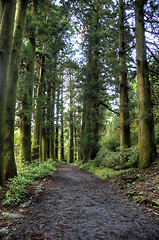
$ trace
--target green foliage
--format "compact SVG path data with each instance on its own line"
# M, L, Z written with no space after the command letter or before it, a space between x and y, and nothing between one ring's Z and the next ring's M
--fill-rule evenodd
M6 194L5 198L2 203L3 206L14 205L18 204L22 201L24 200L27 195L27 193L26 186L31 183L31 180L21 175L17 176L19 177L15 177L13 178L8 180L9 188Z
M119 131L114 131L116 132L109 133L109 135L107 135L103 138L101 143L102 147L103 148L107 148L108 150L116 152L118 148L120 145L120 135Z
M97 155L96 160L97 166L101 168L105 168L106 167L111 168L115 168L118 164L119 166L120 158L120 153L119 151L115 152L110 150L106 148L101 148Z
M131 172L135 170L133 168L127 169L117 170L119 171L112 169L108 168L104 168L102 169L96 169L94 170L94 174L103 179L105 179L109 178L113 180L113 178L121 174Z
M80 168L81 170L93 172L96 167L97 167L97 163L96 160L91 160L87 163L85 163L80 166ZM77 163L76 164L77 166Z
M127 168L135 167L137 166L138 154L138 149L137 145L135 146L134 146L130 148L123 148L125 147L120 148L120 153L121 151L124 156L125 157L123 158L128 160L124 163L116 167L116 169L119 168L119 169L124 168L124 169Z
M159 145L159 124L156 124L155 129L155 135L156 145Z
M81 170L88 171L92 173L93 173L99 177L103 179L116 177L117 175L121 175L120 174L129 172L134 171L134 168L125 169L117 170L111 168L101 167L97 167L97 161L95 160L91 161L89 161L89 162L82 165L80 167Z
M37 180L45 178L53 175L53 171L55 170L55 164L51 159L45 162L41 162L40 164L38 164L36 162L28 166L23 167L20 172L18 176L8 180L8 190L7 190L5 198L2 203L3 206L14 205L18 204L24 200L27 196L28 193L26 187L30 184L35 183L35 180Z
M27 167L25 168L24 169L21 174L25 177L28 178L32 179L33 181L36 180L44 178L48 176L52 176L53 172L54 169L55 171L54 165L56 164L52 162L52 159L49 160L45 162L41 162L40 164L36 165L36 162L35 162Z

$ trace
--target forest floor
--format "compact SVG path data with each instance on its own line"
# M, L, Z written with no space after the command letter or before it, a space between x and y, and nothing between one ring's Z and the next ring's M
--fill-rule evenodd
M118 175L113 180L113 178L110 180L117 184L123 193L134 202L142 206L149 211L151 211L155 214L159 216L159 156L157 159L149 168L141 170L135 170L134 172L130 172Z
M94 240L98 239L111 240L136 240L140 239L145 240L159 240L159 216L152 211L149 211L141 206L139 206L126 197L123 190L124 184L118 186L115 182L111 182L107 180L102 180L92 174L80 170L76 167L65 165L59 165L57 169L52 177L39 183L39 189L33 185L30 191L32 193L33 197L29 205L25 204L24 205L12 208L1 208L2 212L10 212L15 213L18 218L8 220L1 214L0 228L7 226L8 230L8 234L0 238L3 240L38 240L42 239L51 240ZM121 182L125 181L121 175L119 178Z

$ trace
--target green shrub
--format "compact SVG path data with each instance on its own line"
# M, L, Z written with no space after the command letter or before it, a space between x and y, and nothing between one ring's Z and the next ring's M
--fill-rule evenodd
M37 180L45 178L53 175L53 171L55 170L55 164L51 159L45 162L42 162L39 164L36 162L27 166L23 166L23 168L21 168L21 172L18 175L18 176L8 180L8 190L7 190L5 198L2 203L3 206L11 205L15 205L20 203L21 202L26 198L28 193L26 187L30 184L35 183L35 180Z
M102 147L98 153L95 160L96 162L96 166L100 168L104 168L105 167L109 168L113 168L118 165L119 165L120 157L120 152L118 151L115 152L110 150L106 148L104 148Z
M117 133L113 133L108 136L107 136L103 139L102 146L102 147L107 148L107 149L112 151L115 152L117 151L117 149L120 145L120 136L118 132Z
M80 166L80 169L85 171L89 171L93 172L96 167L97 167L97 163L96 160L91 160L87 163L85 163Z
M122 150L122 155L123 153L125 159L127 159L124 163L120 163L119 166L120 169L124 168L122 169L128 168L137 167L138 153L138 146L136 145L137 146L133 146L129 148L121 147L119 149L121 153ZM118 166L117 167L118 169Z

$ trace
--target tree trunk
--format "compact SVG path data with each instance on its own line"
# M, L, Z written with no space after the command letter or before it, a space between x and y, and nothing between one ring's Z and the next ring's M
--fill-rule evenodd
M91 108L86 112L90 115L86 118L90 118L90 126L88 126L88 129L90 129L90 133L88 141L90 142L89 156L89 160L93 160L96 156L99 150L98 142L99 138L99 92L101 85L100 87L99 72L99 49L100 41L98 32L99 30L99 14L98 10L99 6L97 1L97 12L95 16L95 23L92 27L91 32L94 31L94 37L90 36L89 44L90 52L88 58L88 66L91 70L92 71L88 70L88 75L89 87L89 92L90 90L87 108Z
M55 138L54 135L55 131L54 128L55 130L54 123L54 116L55 108L54 110L55 106L55 82L51 82L51 116L50 120L51 122L50 129L51 127L50 132L51 132L50 141L50 158L54 160L55 160L55 140L54 142Z
M39 71L39 80L37 89L36 102L36 108L34 120L33 133L34 131L33 140L33 147L34 159L36 159L40 158L41 161L42 159L42 148L43 150L42 143L42 139L43 133L42 129L44 126L45 125L43 117L44 117L44 113L43 111L45 103L44 102L44 87L45 89L44 82L45 63L45 59L44 54L41 58L41 65Z
M70 79L69 90L70 88L69 93L69 163L73 163L74 161L74 149L73 134L74 136L73 131L73 108L72 110L73 104L73 86L71 72L70 73Z
M63 118L63 84L62 86L61 89L62 87L61 92L61 160L64 161L65 160L64 155L64 133Z
M20 122L20 141L21 157L21 161L28 163L30 163L32 158L31 155L31 143L32 145L31 136L31 127L32 109L32 105L33 89L34 77L35 57L36 37L36 29L34 28L30 34L29 39L30 48L29 59L27 66L26 73L26 87L24 95L24 97L22 100L22 112ZM35 17L36 15L36 1L34 0L32 2L32 12Z
M120 147L130 147L130 127L129 112L129 108L128 103L129 105L128 96L127 75L126 56L125 46L124 21L124 17L125 13L123 0L119 0L119 72L120 70L119 77L120 97ZM124 149L121 149L120 158L121 163L125 162L126 160L124 156Z
M8 77L7 98L6 111L5 132L5 143L4 147L5 151L4 157L5 167L5 179L7 179L15 176L16 174L16 167L14 153L14 133L15 111L16 99L17 89L18 73L20 61L21 49L22 41L23 37L23 33L25 25L25 19L27 7L27 0L19 0L17 1L16 10L16 15L15 22L13 39L11 55L11 59L9 73Z
M77 129L75 125L74 127L74 160L76 161L78 158L78 151L77 138ZM74 119L75 121L75 117L74 115Z
M138 148L139 158L138 162L139 168L146 168L150 166L150 165L153 161L156 155L156 150L154 132L153 109L151 96L151 92L149 79L148 66L146 55L146 44L145 40L144 19L144 4L147 2L144 0L136 0L135 3L135 13L136 41L137 63L137 87L138 95L139 117L139 127Z
M47 106L46 119L46 158L50 158L50 150L51 152L50 147L51 131L51 84L50 80L47 84L47 95L46 100L47 98L47 104L46 102Z
M9 68L10 60L11 47L13 36L13 31L15 14L16 6L16 0L1 0L0 3L0 7L1 7L0 11L1 15L0 20L0 101L1 105L0 110L0 185L3 185L4 177L4 165L3 158L4 130L5 117L6 103L6 96L7 80Z
M58 126L59 122L59 102L60 90L58 90L57 95L56 111L56 129L55 144L55 159L58 160L58 150L59 146L58 148L59 142L59 124Z

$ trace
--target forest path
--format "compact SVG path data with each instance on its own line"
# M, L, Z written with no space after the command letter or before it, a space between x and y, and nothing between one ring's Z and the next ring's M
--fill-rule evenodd
M98 239L111 240L118 240L123 239L127 240L132 239L136 240L140 239L145 240L159 240L159 219L153 217L150 213L146 213L139 207L122 196L117 187L106 181L100 179L92 174L78 170L78 168L66 165L60 165L52 177L44 183L44 189L38 198L33 198L32 204L28 207L26 209L19 221L15 222L11 227L16 230L15 234L4 239L19 240L38 240L42 239L59 240L94 240Z

